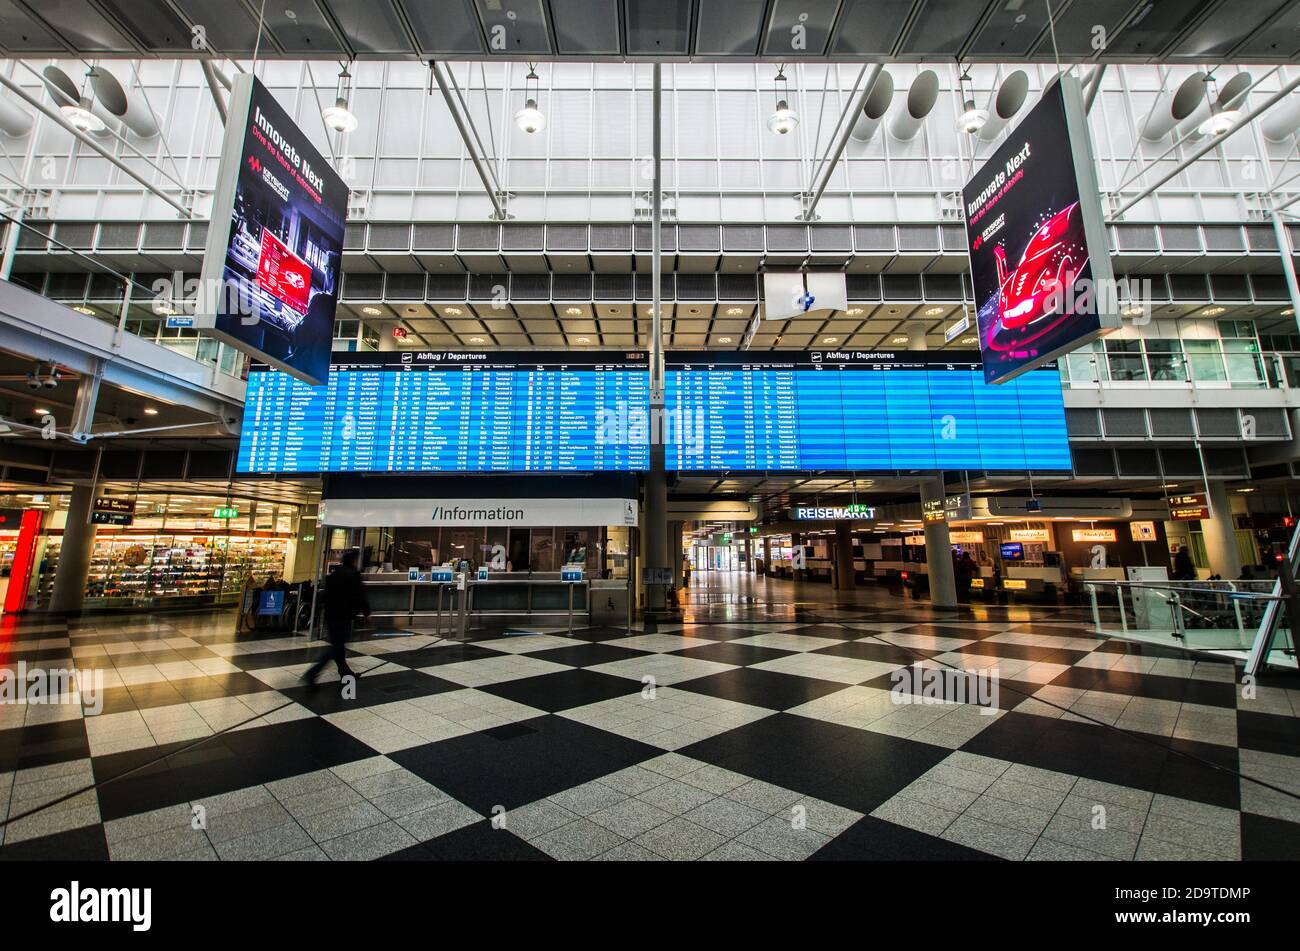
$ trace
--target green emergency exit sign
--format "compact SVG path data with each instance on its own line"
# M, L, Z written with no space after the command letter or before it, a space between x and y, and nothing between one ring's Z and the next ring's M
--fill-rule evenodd
M214 511L214 518L227 520L239 517L239 510L235 507L217 507Z

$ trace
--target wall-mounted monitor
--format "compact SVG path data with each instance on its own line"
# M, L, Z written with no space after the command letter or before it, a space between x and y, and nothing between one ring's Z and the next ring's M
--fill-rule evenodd
M1024 560L1024 547L1022 542L1008 542L1000 544L1000 553L1003 560L1010 560L1017 561Z

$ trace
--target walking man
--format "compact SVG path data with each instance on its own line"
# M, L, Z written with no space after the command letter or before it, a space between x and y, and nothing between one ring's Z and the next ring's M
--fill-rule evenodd
M324 617L330 646L304 676L304 683L314 688L321 671L330 660L334 661L341 679L357 676L347 663L346 646L351 637L355 618L359 613L369 618L370 610L361 575L357 567L359 552L353 548L344 554L340 565L327 579L324 592Z

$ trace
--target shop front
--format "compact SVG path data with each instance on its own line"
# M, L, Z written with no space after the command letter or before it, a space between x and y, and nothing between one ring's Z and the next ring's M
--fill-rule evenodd
M90 610L235 604L246 585L281 579L292 574L298 545L300 506L241 497L156 493L98 494L91 517L94 527L83 607ZM64 494L25 496L21 512L38 514L40 530L32 539L25 594L6 592L7 609L45 608L50 600L67 526L69 497ZM0 556L8 584L17 538L0 523Z

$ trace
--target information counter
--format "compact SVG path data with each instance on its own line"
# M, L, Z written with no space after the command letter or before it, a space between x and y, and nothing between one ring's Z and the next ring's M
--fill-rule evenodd
M626 580L563 580L561 572L491 572L466 578L460 573L451 573L450 580L434 580L448 577L435 571L416 572L417 580L413 580L410 572L368 572L363 575L373 623L385 627L426 624L441 632L462 636L482 618L563 619L571 626L591 624L591 593L594 588L603 605L615 604L613 611L602 611L602 620L609 623L615 610L622 622L628 602Z

